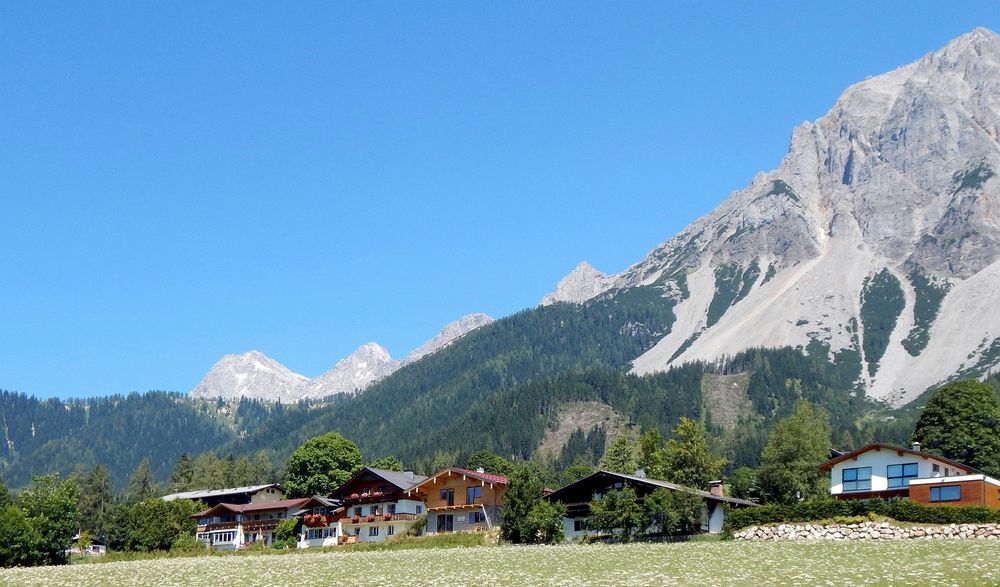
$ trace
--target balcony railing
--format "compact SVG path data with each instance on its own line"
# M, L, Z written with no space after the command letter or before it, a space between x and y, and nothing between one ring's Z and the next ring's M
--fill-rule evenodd
M380 523L400 521L413 521L417 518L417 514L405 513L398 513L394 514L380 514L376 515L348 516L342 519L342 523L349 524L363 524Z
M366 493L355 493L347 495L343 497L345 505L350 504L367 503L394 502L403 498L402 494L395 492L388 492L384 493L376 492L370 492Z

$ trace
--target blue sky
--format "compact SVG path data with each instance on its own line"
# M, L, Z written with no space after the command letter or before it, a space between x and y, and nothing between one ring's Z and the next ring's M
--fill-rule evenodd
M316 376L363 342L375 340L399 357L463 314L480 310L497 317L531 306L581 259L607 272L618 272L782 158L793 125L822 116L845 86L911 61L979 25L1000 30L996 3L963 3L961 9L937 2L738 3L416 2L121 2L5 2L0 10L0 387L40 396L84 396L156 389L187 391L222 354L258 349L305 375Z

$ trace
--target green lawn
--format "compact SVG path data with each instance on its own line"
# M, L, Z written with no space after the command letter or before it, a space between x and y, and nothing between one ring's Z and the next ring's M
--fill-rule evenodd
M377 585L605 585L855 585L975 585L1000 583L1000 541L972 540L935 540L931 541L838 542L698 542L675 544L652 544L533 547L486 547L443 549L307 553L278 556L225 556L182 558L59 567L0 570L0 584L21 585Z

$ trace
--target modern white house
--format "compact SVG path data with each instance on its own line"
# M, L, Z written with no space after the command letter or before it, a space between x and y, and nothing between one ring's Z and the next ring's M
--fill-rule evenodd
M909 449L880 443L874 443L829 460L819 467L830 474L830 494L839 499L879 499L902 498L916 502L937 505L984 505L992 507L1000 507L1000 481L993 479L966 465L929 452L922 451L919 443L914 443Z

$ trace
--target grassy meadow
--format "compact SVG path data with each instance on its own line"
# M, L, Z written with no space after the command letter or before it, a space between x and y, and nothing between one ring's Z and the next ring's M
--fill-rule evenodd
M588 545L453 548L375 551L367 550L272 555L211 556L0 570L1 585L340 585L614 585L976 585L1000 583L1000 541L972 540L912 540L867 542L701 542L666 544Z

